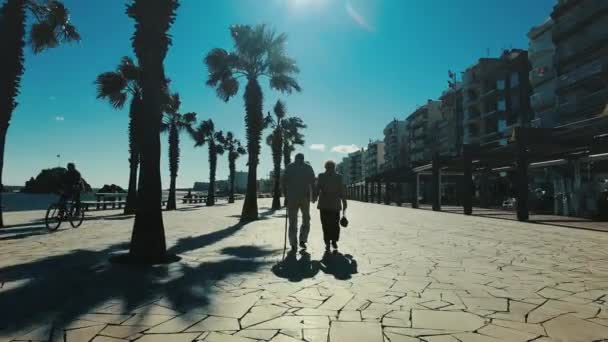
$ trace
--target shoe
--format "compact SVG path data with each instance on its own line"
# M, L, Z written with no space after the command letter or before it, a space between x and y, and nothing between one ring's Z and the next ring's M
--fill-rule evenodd
M328 252L330 251L330 244L331 243L327 242L325 244L325 251Z
M306 250L307 248L307 246L305 242L300 242L300 244L299 244L302 249Z
M332 246L334 249L338 249L338 246L336 241L334 241L332 242Z
M291 252L295 252L297 251L297 247L294 243L292 246L291 244Z

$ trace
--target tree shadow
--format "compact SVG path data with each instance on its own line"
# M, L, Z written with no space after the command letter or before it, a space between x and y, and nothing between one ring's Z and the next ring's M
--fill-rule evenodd
M92 312L103 313L128 313L134 309L159 301L178 312L184 312L209 305L211 289L215 282L230 276L255 272L270 262L258 259L276 251L254 246L239 246L222 249L223 260L195 264L188 262L149 266L112 264L107 261L109 254L125 252L130 244L123 242L97 251L80 249L61 255L53 256L18 265L10 266L0 269L0 284L4 282L4 290L0 289L0 308L11 308L0 311L0 336L10 336L51 322L56 331L84 315ZM228 237L243 228L244 224L237 224L222 230L195 238L180 239L169 251L183 253L208 246Z
M18 234L5 236L0 237L0 241L15 240L17 240L27 238L33 236L44 235L48 233L48 232L42 229L46 228L43 226L38 228L36 231L32 231L32 232Z
M9 234L20 231L20 229L13 229L15 228L26 227L25 230L31 230L33 226L37 226L41 224L44 224L44 218L40 219L37 219L22 223L6 225L4 227L0 228L0 235L7 234Z
M319 262L311 262L311 255L305 251L301 251L299 260L297 257L297 252L291 250L287 255L284 260L273 266L272 272L278 277L287 279L292 282L299 282L305 279L312 278L319 272Z
M240 246L228 247L222 249L221 252L223 254L229 255L240 258L254 258L261 257L278 252L278 250L268 250L255 246L245 245Z
M358 273L357 268L357 263L353 256L349 254L343 254L339 252L335 251L332 253L326 251L320 261L318 266L320 270L327 274L332 274L336 279L341 280L347 280L351 278L352 274Z

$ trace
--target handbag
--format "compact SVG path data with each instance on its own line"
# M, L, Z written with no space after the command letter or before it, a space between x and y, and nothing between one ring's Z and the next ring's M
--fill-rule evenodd
M345 215L345 210L343 210L343 214L341 219L340 220L340 226L347 229L349 222Z

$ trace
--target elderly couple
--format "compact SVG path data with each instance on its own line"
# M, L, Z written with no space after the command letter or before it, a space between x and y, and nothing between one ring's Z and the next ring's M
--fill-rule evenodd
M304 159L304 154L296 154L295 161L287 166L283 178L283 189L285 194L287 210L289 221L289 236L292 252L297 251L298 241L297 231L298 217L298 211L302 212L302 224L299 236L299 246L305 250L310 228L310 202L318 202L317 207L320 211L321 221L326 252L330 250L330 244L337 251L340 232L340 210L346 210L347 204L342 176L335 171L336 166L333 161L326 161L325 166L325 172L320 174L316 183L313 169Z

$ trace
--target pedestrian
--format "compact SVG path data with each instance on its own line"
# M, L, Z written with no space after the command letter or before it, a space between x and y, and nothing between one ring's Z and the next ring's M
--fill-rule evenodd
M283 179L283 189L285 194L287 205L287 212L289 220L289 239L292 253L297 250L298 242L297 226L298 224L298 212L302 211L302 225L300 229L299 240L299 244L302 249L307 249L306 245L310 229L310 202L312 198L312 193L315 182L315 175L311 166L304 161L304 154L298 153L295 157L295 161L286 167Z
M330 242L335 251L339 248L337 244L340 236L340 211L347 209L347 202L345 196L345 188L342 176L336 172L336 163L330 160L325 163L325 172L318 175L318 179L314 193L313 202L318 200L317 208L320 210L320 214L325 245L325 249L328 253L330 249Z

